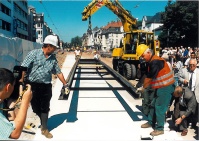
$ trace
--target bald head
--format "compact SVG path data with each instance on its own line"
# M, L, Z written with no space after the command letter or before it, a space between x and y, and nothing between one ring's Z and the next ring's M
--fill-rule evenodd
M175 96L173 97L180 97L182 95L183 91L182 87L178 86L177 86L174 91L173 95Z
M195 59L190 59L189 64L190 71L194 71L196 69L197 65L197 60Z

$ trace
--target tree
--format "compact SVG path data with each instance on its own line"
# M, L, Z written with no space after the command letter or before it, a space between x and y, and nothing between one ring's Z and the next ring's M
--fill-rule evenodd
M82 44L82 42L81 37L77 36L71 39L71 45L76 46L81 46Z
M165 13L164 11L161 18L162 20L163 25L164 24L163 28L163 32L160 34L159 39L162 43L163 46L181 46L181 45L185 46L189 46L193 47L198 46L198 1L181 1L177 0L176 2L168 1L168 5L165 8Z

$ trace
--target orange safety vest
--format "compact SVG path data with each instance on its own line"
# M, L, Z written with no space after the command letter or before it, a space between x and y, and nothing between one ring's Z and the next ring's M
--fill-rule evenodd
M164 62L164 66L158 73L155 79L152 80L151 83L152 88L156 89L168 86L174 83L175 82L174 78L174 74L173 73L170 69L166 61L163 59L155 55L154 55L151 60L151 61L156 60L163 60Z

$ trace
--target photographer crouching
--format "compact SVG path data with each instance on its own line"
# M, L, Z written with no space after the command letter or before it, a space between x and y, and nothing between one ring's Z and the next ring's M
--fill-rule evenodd
M19 103L18 102L18 98L16 102L10 102L9 108L5 108L7 103L6 101L11 97L11 93L12 94L15 87L15 83L19 83L17 82L16 82L14 74L9 70L4 68L0 68L0 126L0 140L13 139L18 139L20 136L24 126L26 120L27 112L31 98L32 98L32 94L30 85L26 85L26 90L22 92L24 94L20 95L20 107L17 113L13 119L13 121L9 121L7 116L9 110L9 113L12 113L15 108L15 104ZM20 92L23 90L22 89L18 91Z

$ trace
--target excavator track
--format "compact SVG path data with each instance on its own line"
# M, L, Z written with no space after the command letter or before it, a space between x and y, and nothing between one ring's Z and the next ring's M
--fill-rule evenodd
M117 72L111 68L106 64L103 62L99 60L93 59L78 59L74 64L68 76L67 81L69 85L70 90L73 91L80 91L84 90L89 91L94 91L92 90L98 91L111 90L109 91L117 90L121 90L128 91L130 95L134 97L135 99L140 97L140 93L136 93L136 89L130 82ZM96 85L98 86L93 86L92 82L90 83L89 84L89 80L95 80L95 82L99 81L100 82L105 81L107 85L106 86L102 86ZM67 100L69 95L65 95L61 93L59 99L60 100ZM83 83L86 81L86 84Z

